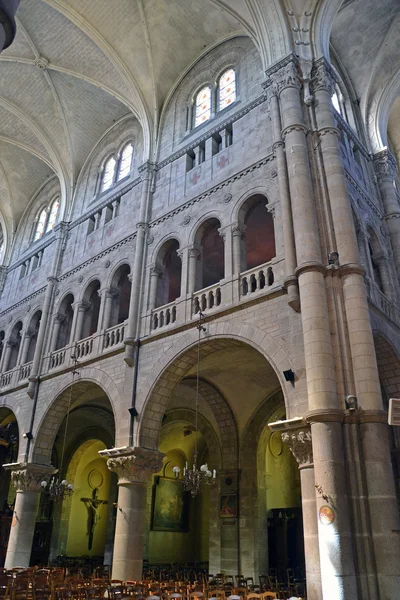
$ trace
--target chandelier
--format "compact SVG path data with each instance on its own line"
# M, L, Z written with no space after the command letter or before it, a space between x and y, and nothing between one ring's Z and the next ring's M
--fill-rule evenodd
M216 482L216 470L211 471L206 463L200 466L200 468L197 467L198 451L197 443L198 425L199 378L200 348L201 332L206 330L201 321L203 315L200 310L199 315L199 322L197 326L198 332L197 355L196 380L195 411L195 446L193 458L193 464L190 468L187 461L183 471L183 476L182 481L185 491L190 492L193 498L197 495L203 485L214 485ZM177 480L181 470L179 466L173 466L173 472Z
M74 369L72 372L72 382L70 388L68 407L64 432L62 451L61 457L60 468L51 478L49 482L44 479L41 483L42 491L48 495L52 501L61 502L66 498L72 495L74 491L74 487L72 483L69 483L67 479L61 479L60 473L62 472L63 466L68 427L73 388L75 375L79 373ZM75 353L71 357L74 362L74 367L78 363Z

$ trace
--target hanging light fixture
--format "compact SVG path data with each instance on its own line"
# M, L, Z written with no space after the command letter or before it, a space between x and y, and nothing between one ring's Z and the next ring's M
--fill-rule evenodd
M72 382L70 388L68 406L62 449L60 468L52 477L48 483L45 479L41 483L42 491L48 495L52 501L61 502L67 497L71 496L74 491L74 487L72 483L69 483L67 479L62 479L61 481L60 474L63 469L64 456L68 429L70 410L72 399L72 394L75 376L78 372L74 369L72 372ZM78 361L75 354L70 357L74 362L75 368Z
M195 446L193 458L193 464L190 468L187 461L183 471L183 476L182 480L185 491L189 491L194 498L200 490L202 485L214 485L216 482L216 470L211 471L206 463L200 466L200 468L197 467L198 449L197 443L198 433L198 412L199 390L199 377L200 351L201 331L206 331L201 321L203 315L201 311L199 313L199 322L197 326L198 332L197 355L196 383L195 406ZM181 471L180 466L176 466L172 468L176 479L178 479Z

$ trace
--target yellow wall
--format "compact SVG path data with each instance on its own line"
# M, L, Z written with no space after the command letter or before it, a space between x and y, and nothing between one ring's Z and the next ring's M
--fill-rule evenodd
M159 563L207 561L209 554L208 532L209 528L209 488L201 491L196 498L189 500L189 531L185 533L156 531L149 531L148 552L148 559L150 564ZM181 476L186 460L192 465L194 445L194 432L189 436L183 436L184 424L180 422L169 427L167 434L163 436L160 445L160 451L165 454L163 467L157 475L168 477L173 477L172 467L176 465L181 468ZM201 434L198 434L198 442L199 452L202 458L207 456L205 444ZM199 465L204 462L207 458L198 461Z
M270 435L266 451L266 498L267 510L278 508L291 508L301 506L300 486L299 471L296 462L287 445L282 443L279 432Z
M73 480L75 489L71 502L71 507L68 524L68 537L66 549L67 556L96 555L102 555L104 551L105 540L109 507L108 504L101 505L99 509L99 514L100 518L95 528L93 540L93 546L91 550L88 549L88 527L89 513L85 504L81 499L82 497L91 498L93 489L89 483L89 477L92 471L97 471L101 474L103 481L98 489L98 498L102 500L108 500L109 496L110 478L110 473L106 466L106 462L98 456L98 450L103 449L105 445L101 442L95 440L84 452L79 461L76 470L76 474Z

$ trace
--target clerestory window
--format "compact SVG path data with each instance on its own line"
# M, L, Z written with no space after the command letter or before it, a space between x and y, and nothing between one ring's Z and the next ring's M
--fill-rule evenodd
M195 127L209 120L211 115L211 90L209 86L205 86L200 90L196 96L195 101Z
M36 224L34 232L33 241L41 239L44 234L52 231L56 223L57 218L60 204L59 198L56 198L49 206L41 210L36 221Z
M124 178L129 175L131 169L133 156L133 147L132 143L129 143L124 146L121 153L118 169L118 174L117 179L118 181Z
M236 75L234 69L229 69L221 75L219 80L218 91L218 110L222 110L226 108L236 100Z

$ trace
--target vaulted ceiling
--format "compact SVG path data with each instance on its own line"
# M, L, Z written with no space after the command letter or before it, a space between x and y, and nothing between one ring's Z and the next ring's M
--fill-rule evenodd
M240 35L249 35L259 49L265 67L287 54L293 46L298 51L306 46L297 45L294 21L325 7L340 6L340 0L181 0L21 0L17 16L17 35L12 45L0 55L0 222L11 237L33 197L48 178L57 175L66 204L70 201L78 175L87 156L101 136L116 122L129 113L135 114L143 127L145 143L145 160L157 143L160 115L176 85L196 60L222 41ZM331 41L340 60L349 74L366 117L377 112L376 99L385 96L387 118L395 97L387 91L400 72L398 12L400 8L398 0L346 0L334 19ZM400 136L397 125L400 106L395 102L390 123L390 134L394 144L400 148Z

